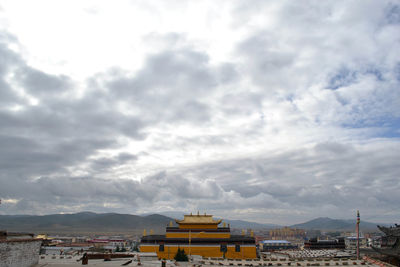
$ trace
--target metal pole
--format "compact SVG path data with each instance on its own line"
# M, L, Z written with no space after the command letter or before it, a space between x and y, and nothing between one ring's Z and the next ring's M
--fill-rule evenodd
M359 230L360 218L360 214L358 210L357 211L357 225L356 223L357 228L356 226L357 232L357 260L359 260L360 259L359 250L360 245L359 240L360 235L359 234Z
M191 251L191 230L189 230L189 261L190 263Z

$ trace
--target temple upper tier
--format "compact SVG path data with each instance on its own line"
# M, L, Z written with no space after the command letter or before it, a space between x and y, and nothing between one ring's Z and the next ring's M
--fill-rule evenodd
M211 215L205 215L207 214L201 215L199 214L195 215L189 214L191 215L184 215L184 219L182 220L175 220L176 222L179 226L179 228L217 228L219 223L220 224L222 220L214 220Z

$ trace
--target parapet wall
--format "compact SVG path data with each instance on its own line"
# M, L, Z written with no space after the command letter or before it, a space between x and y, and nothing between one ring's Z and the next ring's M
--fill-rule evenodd
M38 264L40 248L42 240L40 239L28 239L20 240L0 240L0 267L30 267Z

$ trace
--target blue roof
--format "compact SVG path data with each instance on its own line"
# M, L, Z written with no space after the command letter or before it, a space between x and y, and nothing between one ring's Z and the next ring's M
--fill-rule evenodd
M270 243L271 244L283 243L290 244L290 242L286 240L264 240L260 242L264 244Z

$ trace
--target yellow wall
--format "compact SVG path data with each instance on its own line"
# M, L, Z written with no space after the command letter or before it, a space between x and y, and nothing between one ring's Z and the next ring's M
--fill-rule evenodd
M218 227L218 225L216 224L180 224L179 227L181 229L217 229Z
M235 252L235 246L228 246L227 251L224 258L231 259L252 259L256 258L256 246L251 246L241 247L241 252ZM178 246L172 246L164 245L164 251L162 252L159 251L159 245L151 246L147 245L145 246L141 246L140 249L141 252L156 252L160 259L173 259L177 252ZM205 246L199 247L201 246L191 246L190 251L190 255L199 255L205 257L214 257L223 258L223 252L220 251L220 246L211 246L209 247ZM184 249L186 254L189 255L189 248L187 244L183 246L179 246L182 249Z
M190 235L191 239L200 238L230 238L230 233L228 232L218 232L214 233L210 232L191 232ZM189 234L188 232L184 233L172 232L167 232L166 235L167 238L189 238Z

